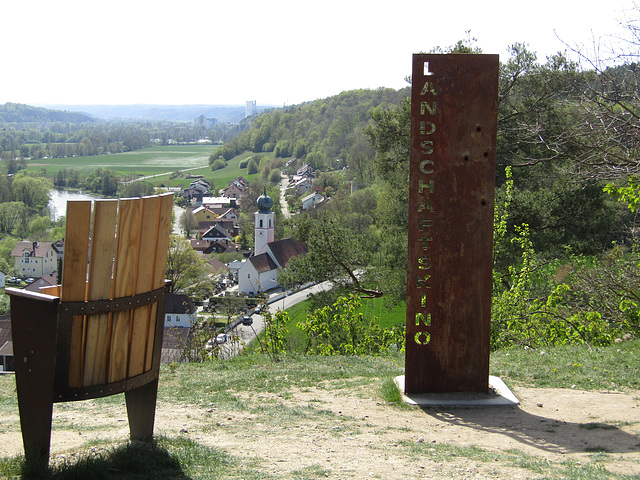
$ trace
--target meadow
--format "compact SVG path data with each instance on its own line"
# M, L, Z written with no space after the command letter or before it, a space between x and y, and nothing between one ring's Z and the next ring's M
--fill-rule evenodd
M61 169L70 169L78 171L83 175L89 175L98 168L111 170L123 178L143 178L157 186L162 185L169 187L183 187L189 184L190 180L185 178L186 174L197 175L204 175L206 179L212 181L218 186L226 185L229 180L242 175L249 180L252 176L247 175L247 170L238 168L240 161L253 154L249 153L240 155L230 160L225 168L213 172L209 166L209 157L220 146L216 145L181 145L177 146L156 146L129 152L115 154L60 158L38 159L28 163L27 171L37 172L45 168L47 177L54 178ZM172 174L180 170L185 175L171 179Z

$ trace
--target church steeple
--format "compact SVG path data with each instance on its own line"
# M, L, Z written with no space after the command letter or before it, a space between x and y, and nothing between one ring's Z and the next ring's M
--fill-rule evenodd
M266 250L267 243L274 241L274 213L270 210L274 203L272 198L267 195L265 186L264 193L257 200L258 211L254 215L255 230L254 245L254 255L258 255L265 252Z

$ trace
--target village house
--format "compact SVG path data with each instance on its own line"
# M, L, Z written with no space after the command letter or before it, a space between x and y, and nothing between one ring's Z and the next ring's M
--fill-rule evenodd
M303 165L296 171L296 175L300 177L306 176L307 177L311 177L311 178L315 176L315 172L313 168L309 165L307 163L303 163Z
M54 286L58 284L57 272L55 272L38 278L33 282L25 287L25 289L30 291L39 292L41 288L45 287Z
M221 219L228 220L232 220L237 223L239 217L238 212L233 208L229 208L224 211L224 212L220 214L218 218Z
M210 222L217 218L219 215L209 208L205 206L200 206L192 210L192 213L197 222Z
M229 267L216 258L212 256L207 262L211 269L214 275L225 275L229 273Z
M322 195L315 191L314 193L304 197L301 200L303 210L307 210L325 201L326 201L326 196Z
M62 261L64 254L64 238L56 241L52 243L52 248L56 251L57 255L57 259L58 261Z
M204 197L210 195L211 191L210 190L211 187L210 183L203 179L197 179L190 184L187 188L182 191L181 196L190 201L190 203L197 205L201 205Z
M197 322L197 309L194 303L187 295L179 294L169 294L167 297L165 312L165 327L173 327L190 328Z
M227 230L220 224L215 224L210 228L202 235L201 240L206 240L214 242L220 240L226 240L232 243L233 239L231 233Z
M215 250L212 242L206 240L202 240L190 239L190 247L200 255L208 255L214 252Z
M291 185L288 188L293 190L297 196L303 195L309 193L312 188L312 181L307 177L301 177Z
M37 278L57 271L57 253L50 242L41 242L19 241L11 254L14 260L14 267L17 275L23 277L32 277Z
M223 209L225 211L231 208L237 208L238 204L237 199L223 196L214 197L212 196L203 197L202 205L213 211L217 213L217 209Z
M13 347L11 333L11 323L10 314L7 314L0 317L0 371L15 371L14 364Z
M240 199L245 195L245 191L246 187L233 183L225 188L222 193L222 196L230 198Z

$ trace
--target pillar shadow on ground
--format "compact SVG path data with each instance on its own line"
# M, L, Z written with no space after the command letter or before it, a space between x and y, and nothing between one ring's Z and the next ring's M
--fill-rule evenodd
M640 452L640 436L624 431L614 422L575 422L565 421L560 417L537 415L527 412L518 406L506 407L420 407L425 414L449 425L473 429L484 433L508 437L517 443L556 454L605 452L610 453L625 453Z

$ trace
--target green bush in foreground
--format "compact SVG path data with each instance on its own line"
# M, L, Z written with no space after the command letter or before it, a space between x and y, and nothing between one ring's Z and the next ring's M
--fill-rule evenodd
M332 305L317 310L311 313L304 322L298 324L299 328L308 335L305 353L321 355L372 355L386 353L391 349L401 352L404 348L405 333L403 328L383 329L378 325L376 316L367 321L362 313L357 311L361 306L361 299L354 294L347 297L341 297Z

